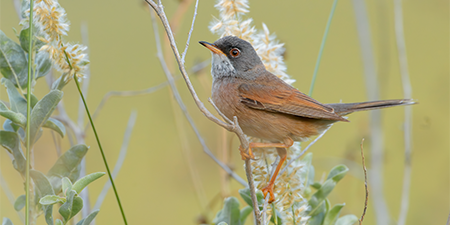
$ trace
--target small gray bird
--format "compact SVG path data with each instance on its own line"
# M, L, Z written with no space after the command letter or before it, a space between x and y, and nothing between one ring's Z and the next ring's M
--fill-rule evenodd
M212 44L202 41L198 42L212 51L212 64L211 72L213 77L212 98L215 104L222 113L231 120L236 115L243 132L247 135L270 141L272 143L250 143L248 154L240 147L242 159L254 158L251 148L261 148L276 147L281 159L272 178L267 186L262 189L265 196L270 193L270 203L275 200L273 189L276 177L287 155L286 149L293 145L293 141L305 141L310 137L318 135L325 131L331 124L339 121L350 122L343 116L353 112L377 109L401 105L408 105L415 104L414 100L406 99L373 101L371 102L323 104L302 93L273 74L267 71L261 60L250 43L235 36L225 36Z

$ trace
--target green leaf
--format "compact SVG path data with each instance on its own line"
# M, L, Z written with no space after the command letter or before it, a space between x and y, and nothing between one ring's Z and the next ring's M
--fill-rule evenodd
M43 77L48 74L48 73L51 69L52 63L47 52L42 51L37 53L36 58L37 74L36 79Z
M72 190L74 190L78 193L82 193L80 192L89 184L97 179L101 177L106 174L103 172L97 172L84 176L86 177L81 178L73 184L73 186Z
M16 77L19 82L21 87L24 88L27 86L27 74L28 70L27 59L24 51L20 46L5 35L3 31L0 30L0 71L6 79L10 80L17 88L18 86L16 79Z
M22 96L14 86L12 82L8 79L2 78L1 80L2 84L6 87L9 99L10 107L11 110L15 112L20 113L25 116L27 111L27 104L26 99L22 97Z
M13 225L12 221L8 218L4 217L3 220L2 225Z
M56 219L55 224L56 225L64 225L62 221L60 219Z
M88 147L83 144L79 144L81 145L76 145L67 151L57 160L53 166L49 171L47 175L57 193L61 193L61 179L64 177L68 177L73 183L78 179L80 170L80 163L83 158L88 151Z
M32 92L31 95L31 106L33 109L35 105L36 105L39 100ZM24 97L26 100L27 96L25 93L23 97Z
M65 136L65 132L66 132L64 124L62 124L59 120L52 118L48 118L48 119L43 126L44 127L51 129L55 131L63 138Z
M213 221L214 224L217 224L221 222L225 222L229 225L240 225L240 217L239 202L237 198L233 197L225 198L224 205L221 211L219 211Z
M254 209L250 206L248 206L244 207L241 211L240 209L240 222L241 224L245 224L245 222L248 216L253 210Z
M20 140L18 134L14 132L0 130L0 145L9 151L14 157L13 164L14 168L22 174L25 174L26 166L26 161L20 147Z
M253 207L253 203L252 202L249 188L243 188L245 189L240 189L239 192L240 195L243 199L249 206ZM264 203L264 196L261 191L257 191L256 194L258 204L260 207L261 209L261 205L265 204Z
M323 186L318 182L316 182L312 184L311 187L312 187L317 190L321 188Z
M16 200L14 204L14 209L17 211L19 211L25 206L26 202L26 196L24 195L20 195Z
M47 206L43 206L44 213L45 219L48 225L53 225L53 215L52 217L53 209L53 205L49 205Z
M99 210L94 210L96 211L91 212L88 216L77 223L76 225L88 225L93 221L97 214L98 214Z
M0 115L4 117L21 126L21 127L25 127L26 125L26 117L23 115L19 113L14 112L8 109L4 103L0 101Z
M66 223L81 210L83 206L83 202L81 198L78 196L76 196L76 192L73 190L71 191L70 191L66 198L66 202L60 207L59 212L62 216L64 219L65 223Z
M324 201L334 188L339 181L344 177L348 170L349 169L345 166L343 165L339 165L335 167L330 171L330 174L327 179L322 185L318 191L312 195L308 203L311 206L310 215L314 215L316 213L315 211Z
M336 222L340 214L341 210L345 205L346 204L338 204L334 206L327 212L327 213L324 220L323 225L335 225Z
M344 165L337 165L331 170L327 178L327 180L330 179L334 179L332 180L338 181L342 179L348 171L349 169Z
M35 184L39 192L41 198L47 195L55 195L54 189L53 188L46 176L42 173L36 170L30 170L30 176L32 177Z
M65 195L71 191L73 186L72 183L69 178L65 177L63 178L62 179L62 191L64 195ZM77 193L79 193L78 191Z
M311 217L308 221L308 225L322 225L326 214L327 209L326 208L326 204L320 204L317 209L316 209L314 214L310 215Z
M30 138L31 143L35 143L36 137L40 129L46 122L48 118L49 118L59 102L62 98L63 94L64 93L58 90L52 90L51 92L46 95L36 104L31 113Z
M64 199L56 195L47 195L41 198L40 197L39 203L42 205L52 205L58 203L64 203L65 201Z
M335 225L352 225L359 221L357 217L355 215L349 214L351 215L347 215L343 216L336 221Z
M21 30L19 38L21 47L24 51L29 52L29 43L30 39L29 32L29 26L28 28ZM35 36L34 38L34 47L35 51L37 51L46 43L44 43L36 38ZM36 28L32 29L35 30L36 30Z
M13 127L12 123L12 121L8 119L6 119L3 125L3 128L5 131L16 132L15 128L13 128L18 126L17 125Z

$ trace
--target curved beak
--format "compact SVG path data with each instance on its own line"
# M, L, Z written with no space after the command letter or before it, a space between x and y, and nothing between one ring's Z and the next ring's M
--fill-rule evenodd
M221 55L219 54L226 55L219 49L218 49L216 45L203 41L199 41L199 43L209 49L212 53L217 54L218 54Z

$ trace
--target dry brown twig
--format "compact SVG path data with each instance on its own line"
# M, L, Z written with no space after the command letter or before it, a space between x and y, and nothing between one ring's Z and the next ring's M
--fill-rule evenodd
M360 147L361 149L362 164L364 172L365 182L365 194L366 192L364 208L363 212L359 221L359 225L361 225L363 220L366 213L368 200L369 193L368 189L367 178L367 170L365 164L365 159L364 155L363 148L364 139L362 139Z
M220 126L231 132L235 133L238 137L243 148L248 149L248 142L246 137L239 125L236 117L234 117L234 121L230 121L228 118L223 116L214 104L213 105L226 122L223 121L214 116L204 105L200 100L189 78L186 70L183 63L179 52L168 20L164 12L162 3L159 0L158 4L151 0L145 0L153 9L158 16L160 18L166 32L171 47L174 55L178 64L179 69L192 96L196 104L199 109L206 117ZM245 162L246 173L249 187L251 193L251 197L254 208L254 212L256 220L256 224L261 224L261 221L259 215L260 214L257 202L254 183L253 182L250 159L246 159ZM176 97L176 87L171 89ZM191 34L193 29L191 27L191 31L189 33L189 37ZM213 102L210 100L211 104Z

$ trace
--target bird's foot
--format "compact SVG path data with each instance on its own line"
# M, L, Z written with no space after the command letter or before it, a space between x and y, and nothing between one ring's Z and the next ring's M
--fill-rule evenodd
M264 195L264 198L265 200L268 193L270 194L269 202L267 203L271 203L275 201L275 197L273 191L274 185L275 184L270 182L267 186L261 189L261 191L262 191Z
M244 148L241 146L240 145L239 149L242 160L246 160L249 159L255 160L255 158L252 152L251 148L249 148L248 153L246 153Z

